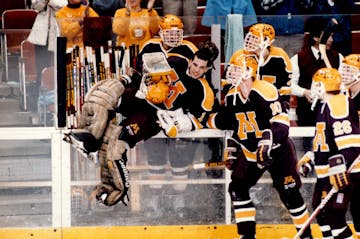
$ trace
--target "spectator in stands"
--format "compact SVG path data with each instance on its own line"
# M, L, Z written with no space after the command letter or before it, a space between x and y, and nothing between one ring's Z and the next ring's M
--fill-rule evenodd
M262 22L271 24L275 29L277 35L275 44L285 50L289 56L293 55L301 49L303 41L304 33L304 27L305 19L304 15L311 14L313 11L314 4L314 0L290 0L286 1L280 0L275 0L271 1L267 0L253 0L254 7L257 15L259 15L258 20Z
M54 64L54 59L53 51L55 50L56 36L56 29L55 12L67 5L67 0L31 0L31 8L37 11L38 14L31 31L27 40L35 45L37 73L37 78L35 87L34 91L34 95L33 99L37 100L39 92L39 88L41 84L41 72L45 67L50 66ZM37 102L29 102L29 109L36 111L37 106Z
M343 15L346 14L354 14L355 5L353 0L318 0L318 1L315 7L315 14L324 15L318 18L323 18L328 20L334 17L338 21L339 25L337 30L333 36L333 48L344 55L348 55L352 52L351 29L351 15Z
M222 30L225 30L226 20L226 16L229 14L240 14L244 15L243 22L243 27L247 27L257 22L256 18L256 14L253 5L252 1L248 0L239 1L225 0L207 0L206 4L206 8L202 20L202 25L210 27L212 24L220 24Z
M134 44L139 45L141 49L145 42L157 35L159 31L159 26L160 18L157 12L153 7L155 0L149 0L146 8L141 7L141 0L126 0L125 7L117 10L114 16L113 21L113 32L117 35L117 39L116 43L119 47L123 42L127 46Z
M113 17L114 16L117 9L124 8L125 6L124 0L90 0L89 2L91 7L101 16L109 16Z
M292 77L292 94L297 96L297 106L296 111L298 119L296 124L299 126L315 126L315 114L314 109L311 109L312 94L310 90L312 82L312 75L319 69L325 67L325 63L323 58L320 53L319 49L320 37L326 25L316 18L312 18L308 20L309 32L309 37L308 42L304 45L303 49L293 56L291 60L293 72ZM331 48L333 40L331 35L326 43L327 55L331 65L335 68L339 68L340 63L344 57L339 53ZM304 152L311 151L312 149L312 137L303 137L303 146Z
M96 17L100 16L88 5L83 5L81 0L68 0L68 4L64 7L59 10L55 15L60 29L60 35L67 38L67 48L71 48L75 45L83 48L83 21L84 17Z
M178 16L183 16L182 22L183 21L184 23L184 34L186 35L190 35L194 33L196 29L197 13L198 0L162 0L162 3L163 15L170 14L172 14Z

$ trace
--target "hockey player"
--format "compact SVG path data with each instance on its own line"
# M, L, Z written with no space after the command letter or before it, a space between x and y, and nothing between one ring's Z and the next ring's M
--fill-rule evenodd
M281 48L274 46L273 43L275 39L275 30L271 25L262 23L256 23L250 27L248 32L245 37L244 42L244 49L241 49L235 52L231 58L229 64L233 64L236 60L237 57L245 53L255 55L258 62L258 72L260 76L260 80L265 80L275 85L279 93L281 98L287 102L289 102L291 90L291 77L292 69L289 57L285 51Z
M352 211L353 213L357 203L351 203L356 192L354 190L359 184L360 176L358 168L359 164L350 174L346 171L358 156L360 152L360 138L359 119L356 108L352 100L345 95L340 93L341 77L340 73L336 69L330 68L321 68L314 74L311 89L315 95L314 99L318 99L322 104L316 108L316 129L313 141L314 161L317 178L313 196L313 207L315 208L320 204L322 199L327 195L332 187L336 188L337 192L324 207L317 216L317 221L320 226L324 238L352 238L352 232L346 222L345 216L349 202L353 205ZM358 227L358 215L359 209L353 214L355 226L355 220ZM301 168L306 165L305 160L298 163ZM321 227L330 227L329 230L325 230Z
M342 76L342 86L347 89L350 97L352 99L359 114L360 110L360 93L359 95L360 87L360 54L350 54L344 58L341 68L340 67L340 72ZM359 203L350 203L350 211L353 218L354 227L356 232L357 238L360 239L360 207ZM351 202L360 202L360 184L358 181L357 183L353 182L353 191L352 195Z
M167 65L176 63L176 67L180 65L178 59L174 61L165 57L162 52L142 53L141 58L143 66L143 73L140 86L134 87L134 82L129 83L124 90L120 81L114 80L108 80L93 87L86 97L81 122L82 133L72 132L67 137L68 141L77 145L87 152L99 150L99 159L101 166L101 177L102 183L96 187L95 192L96 198L106 205L112 206L120 201L124 201L129 186L128 173L126 167L126 149L134 147L137 142L148 139L157 134L161 129L158 122L158 110L176 110L176 127L172 129L171 133L167 132L170 136L174 136L172 132L180 132L193 130L201 127L201 121L203 117L202 111L210 111L215 97L208 83L202 79L198 79L199 70L193 70L197 67L207 69L217 57L218 52L208 48L213 44L205 44L196 54L189 66L188 77L180 74L181 78ZM119 126L111 121L112 115L116 111L126 116ZM125 82L129 82L129 77L125 77Z
M281 200L287 209L297 229L301 228L308 217L308 212L300 191L301 181L296 169L297 160L294 145L289 136L289 118L278 94L276 87L268 82L257 78L258 63L254 56L236 53L232 59L226 81L232 86L225 97L225 103L218 112L211 114L207 122L208 127L234 131L233 136L227 140L225 150L225 157L228 169L232 170L229 192L233 205L238 234L242 235L242 239L255 239L256 230L256 210L249 194L250 188L255 185L266 170L270 173L273 180L273 185L279 194ZM312 238L310 229L307 229L301 238Z
M187 75L189 63L189 70L198 69L193 64L199 64L197 55L194 59L194 54L198 49L190 42L183 39L183 23L179 17L168 13L160 22L160 38L155 38L148 41L141 50L139 54L136 71L141 72L142 67L141 56L146 53L153 52L163 52L168 60L172 65L179 76L179 78L190 79L189 82L194 82ZM171 175L172 179L181 179L183 180L188 178L188 166L193 161L195 152L198 145L189 139L151 139L145 143L143 149L147 156L147 161L149 168L149 179L165 179L166 173L165 168L168 162L171 167ZM161 213L161 206L162 200L171 202L171 206L179 217L185 217L185 201L183 196L186 189L186 184L174 184L168 193L163 193L163 185L158 184L148 185L150 195L145 210L147 216L156 217ZM195 101L197 97L205 99L208 97L209 93L204 94L200 92L193 94L195 89L190 89L195 86L188 85L182 86L179 85L171 98L167 101L168 107L163 109L169 109L175 102L177 105L185 103L176 95L186 95L191 94ZM213 60L209 60L209 67L203 60L200 66L203 67L200 71L200 76L193 76L194 79L204 81L203 75L209 68L212 64ZM209 108L208 102L213 102L214 98L209 101L207 99L202 107ZM216 45L207 46L216 49ZM203 127L199 124L196 128Z
M340 69L340 72L342 76L342 85L344 88L349 90L349 95L352 99L357 107L358 111L360 111L360 93L359 95L360 87L360 54L350 54L344 58Z

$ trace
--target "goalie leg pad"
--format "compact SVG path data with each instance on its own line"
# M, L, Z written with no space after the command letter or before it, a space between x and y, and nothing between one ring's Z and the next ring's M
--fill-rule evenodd
M109 111L101 105L89 103L85 103L83 106L80 121L79 128L88 130L96 139L100 139L103 135L107 126L109 119Z
M103 143L99 151L99 160L101 168L101 180L102 184L111 186L115 190L120 194L120 199L113 200L113 196L108 199L108 196L102 196L106 198L100 201L107 205L111 205L109 201L117 203L117 202L121 201L126 204L124 201L128 191L129 187L129 174L128 170L125 165L126 161L126 142L118 139L118 138L122 131L122 127L114 124L110 123L106 131L103 139ZM102 188L98 191L104 191L108 190L108 188ZM110 195L108 192L106 195Z
M94 102L103 103L104 106L108 105L109 109L113 108L116 106L118 99L123 93L125 89L124 86L119 80L115 79L106 79L108 80L100 81L94 85L86 95L84 101L87 102ZM104 101L100 101L96 99L99 98L103 100Z
M88 130L96 139L101 139L105 131L107 125L110 120L109 111L113 111L117 105L118 100L124 91L124 87L122 83L118 80L114 79L110 79L101 81L94 85L86 95L80 119L79 128Z
M112 206L116 204L120 201L123 201L125 205L124 198L126 195L127 194L123 194L122 191L118 190L111 185L110 185L102 183L96 186L93 192L94 195L97 200L105 205L110 206Z

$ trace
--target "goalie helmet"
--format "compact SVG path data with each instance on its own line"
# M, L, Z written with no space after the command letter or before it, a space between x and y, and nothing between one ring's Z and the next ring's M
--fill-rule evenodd
M253 79L256 79L257 75L257 71L258 65L257 60L253 57L255 56L245 54L243 51L239 51L234 53L233 57L232 57L226 73L226 81L231 84L235 85L240 83L242 79L243 80L250 79L248 78L253 77Z
M170 47L176 47L182 44L183 36L183 23L181 19L177 16L172 14L166 14L160 21L160 30L159 34L164 44Z
M343 59L343 64L341 65L340 72L342 76L342 83L346 88L350 87L354 84L360 80L360 54L351 54L347 56Z
M311 93L313 97L313 101L317 101L319 99L324 99L325 92L329 92L340 91L341 79L341 75L336 69L332 68L321 68L313 75L311 89Z
M170 91L169 87L170 83L179 78L173 68L170 67L166 59L164 54L161 52L156 52L154 53L147 53L143 55L143 61L144 67L143 76L140 88L140 92L141 98L144 98L155 104L163 103L166 99Z
M260 48L262 49L265 47L270 46L273 41L275 37L275 31L274 29L271 25L262 23L257 23L250 27L249 31L246 35L244 41L244 49L247 51L253 52Z

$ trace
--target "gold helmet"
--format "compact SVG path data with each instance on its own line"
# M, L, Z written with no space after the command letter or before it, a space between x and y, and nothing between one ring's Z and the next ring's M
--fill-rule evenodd
M332 68L322 68L318 70L315 73L312 78L314 87L322 85L322 87L324 87L325 92L329 92L336 91L340 90L341 79L341 75L336 69Z
M159 34L164 44L165 44L170 47L176 47L182 44L183 36L183 28L184 26L182 21L178 16L171 14L166 14L165 16L161 18L160 23L160 30Z
M246 51L255 51L259 48L267 47L267 46L271 45L275 37L275 30L270 24L258 23L250 27L249 31L246 35L244 41L244 47Z
M342 84L347 88L351 86L355 83L360 80L360 54L351 54L347 56L343 59L343 64L341 65L340 72L342 76Z
M251 77L256 80L257 74L258 63L257 61L253 55L245 54L246 53L242 50L241 50L234 53L230 60L229 65L227 69L226 76L226 80L228 84L237 84L240 82L239 81L248 79Z

